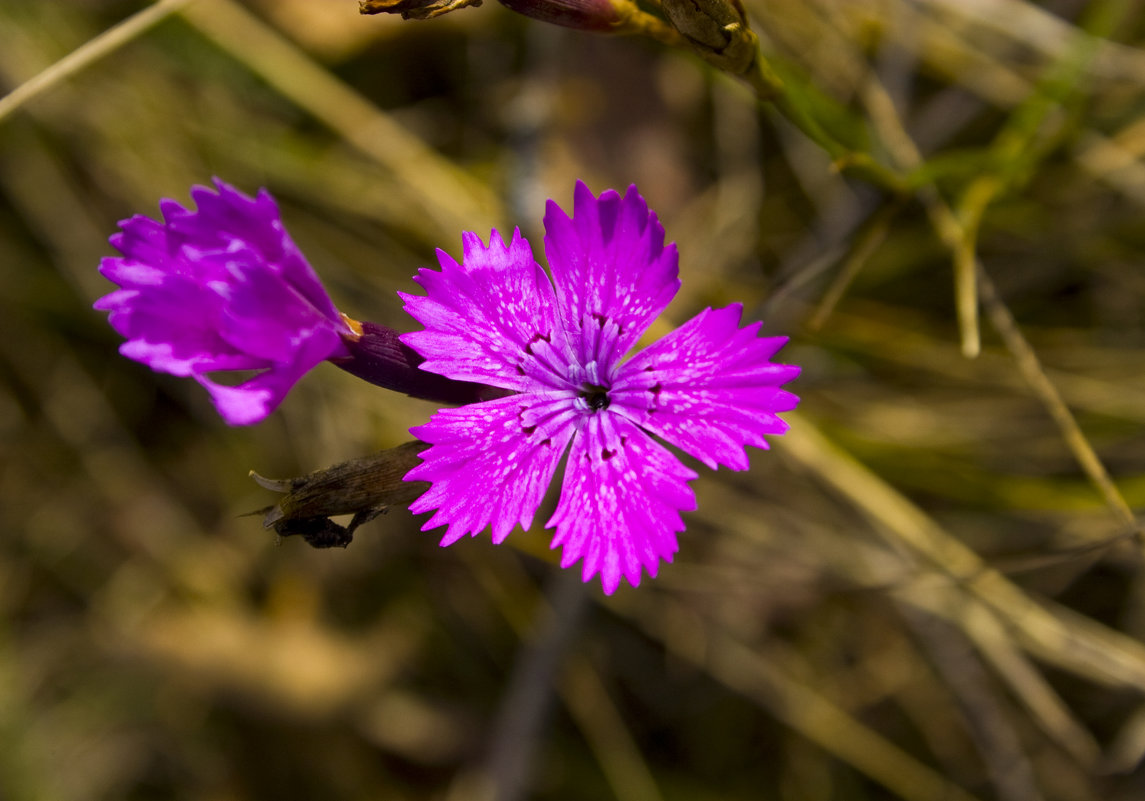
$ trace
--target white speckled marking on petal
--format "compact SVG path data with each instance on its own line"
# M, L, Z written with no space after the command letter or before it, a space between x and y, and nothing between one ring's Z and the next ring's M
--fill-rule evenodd
M410 430L412 434L433 446L420 454L423 462L408 473L404 479L431 481L432 487L409 507L415 513L437 510L435 514L421 530L448 526L441 545L449 545L467 534L473 536L492 526L493 542L501 543L517 523L527 530L573 433L570 392L550 398L542 395L517 395L459 408L439 410L427 424Z
M421 269L415 280L427 291L426 297L398 293L406 302L406 311L425 326L425 330L402 335L401 340L427 359L420 368L458 380L474 381L523 392L536 387L564 387L565 366L572 354L557 319L555 294L548 276L535 261L527 241L516 230L509 245L494 230L486 247L475 234L464 234L464 258L460 264L443 252L438 253L442 271Z
M766 435L781 435L788 426L777 414L795 408L798 398L779 387L797 376L800 368L769 361L787 339L757 337L759 322L738 328L742 308L737 303L721 309L708 309L621 365L610 396L613 411L714 468L721 464L740 471L749 467L745 445L767 449Z
M598 199L579 181L574 192L574 214L572 219L551 200L545 214L545 249L552 274L562 318L574 341L580 338L574 333L596 322L608 321L616 325L615 360L626 354L656 317L663 311L679 289L678 258L674 245L664 246L664 230L635 188L630 186L623 198L613 190L604 191ZM587 359L598 357L582 343L580 354Z
M605 594L614 592L623 578L634 586L639 584L642 569L655 577L660 561L670 561L677 548L676 533L685 527L679 513L695 509L695 497L687 483L697 475L628 420L605 412L589 416L570 449L558 507L546 525L557 529L551 547L562 547L561 567L569 566L583 559L582 575L586 582L599 572Z

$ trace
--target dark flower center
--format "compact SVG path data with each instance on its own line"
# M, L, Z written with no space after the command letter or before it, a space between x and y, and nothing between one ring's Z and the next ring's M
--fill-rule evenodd
M601 411L608 408L610 401L607 388L602 386L591 384L587 382L581 385L580 394L592 411Z

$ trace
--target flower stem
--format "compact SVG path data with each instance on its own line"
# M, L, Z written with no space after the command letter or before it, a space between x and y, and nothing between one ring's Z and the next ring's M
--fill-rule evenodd
M825 151L833 159L835 170L854 174L875 185L896 195L903 195L909 191L909 184L903 174L875 160L869 153L853 150L835 138L824 128L787 87L785 83L757 49L756 57L745 74L739 76L751 86L759 103L770 103L782 116Z
M398 331L372 323L355 321L355 329L360 328L360 335L355 338L345 337L344 341L350 353L349 357L329 360L335 365L351 374L384 388L404 393L416 398L442 403L460 405L483 401L503 396L506 391L486 385L449 379L418 368L424 359L413 350L400 341Z

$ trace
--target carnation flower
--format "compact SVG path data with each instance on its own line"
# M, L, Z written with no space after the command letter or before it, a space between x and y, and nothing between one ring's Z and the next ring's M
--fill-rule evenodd
M124 221L109 242L124 255L102 259L100 273L121 287L97 301L94 308L110 312L109 323L128 340L119 348L122 354L162 372L192 377L208 390L222 418L233 425L256 423L273 411L302 376L325 359L375 384L425 398L449 402L468 402L482 397L483 388L458 383L417 370L421 357L399 342L393 329L352 320L338 312L315 273L284 228L277 205L264 188L252 199L216 178L216 191L200 186L190 190L198 211L190 211L171 199L161 201L162 223L139 215ZM210 374L227 371L257 371L256 375L237 385L217 383Z
M190 192L199 210L190 211L170 199L160 201L163 223L138 215L121 223L121 230L109 241L124 257L103 259L99 272L122 288L100 299L94 308L110 311L109 323L128 340L119 348L122 354L163 372L194 378L208 390L221 416L231 424L248 424L262 419L276 407L302 375L327 358L348 355L342 336L354 334L326 293L319 280L282 225L277 205L264 189L253 200L216 179L217 193L199 186ZM221 384L208 377L211 372L255 369L260 373L235 387Z
M431 482L430 489L409 507L414 512L435 511L422 530L446 525L443 546L491 528L493 542L501 543L516 525L529 528L562 459L567 456L558 505L545 526L556 529L551 547L562 547L562 568L582 560L585 582L599 573L605 593L612 594L622 578L637 586L643 570L655 577L661 561L671 561L683 523L680 514L697 506L688 482L697 476L659 441L669 443L710 467L748 468L745 446L769 447L764 435L782 434L788 427L777 414L794 408L798 398L779 387L797 376L800 368L770 362L787 338L758 338L759 321L740 329L741 305L704 310L676 330L625 361L625 356L679 290L676 246L664 244L664 229L633 186L623 197L611 190L595 198L582 182L576 186L572 219L550 200L545 219L545 247L553 279L535 262L529 245L517 230L508 243L494 230L487 245L467 232L461 264L439 250L440 271L422 269L416 279L427 296L402 295L407 311L426 328L401 337L426 359L421 368L453 379L484 383L513 393L501 398L439 412L410 432L431 445L405 479Z

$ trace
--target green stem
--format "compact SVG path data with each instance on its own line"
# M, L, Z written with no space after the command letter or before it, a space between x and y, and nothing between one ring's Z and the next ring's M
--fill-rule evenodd
M859 177L895 195L904 195L909 192L910 186L906 177L874 159L869 153L853 150L837 140L812 116L802 104L796 101L781 77L772 69L760 52L756 57L746 73L741 76L753 89L759 102L771 104L781 115L828 154L838 171Z

